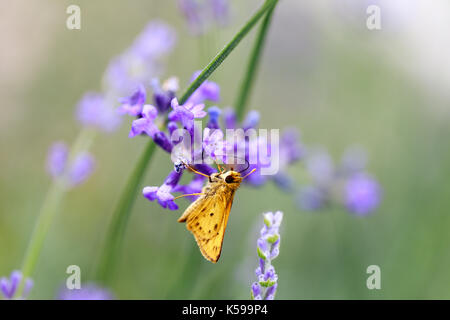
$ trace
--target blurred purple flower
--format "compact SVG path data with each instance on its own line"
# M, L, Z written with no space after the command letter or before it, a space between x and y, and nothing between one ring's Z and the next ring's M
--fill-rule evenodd
M143 106L144 106L146 99L146 92L144 87L141 83L135 92L129 97L127 97L119 99L119 101L121 105L118 110L120 114L128 114L132 116L137 116L141 114Z
M106 132L111 132L117 129L121 122L120 116L112 105L110 105L102 93L88 92L83 96L78 104L77 111L77 117L81 124L85 126L91 126Z
M252 299L257 300L273 300L276 292L278 277L272 264L272 260L278 256L279 252L280 238L279 229L283 216L283 212L278 211L274 214L270 212L264 214L264 225L261 231L261 235L257 242L257 251L259 259L258 258L259 265L255 271L258 281L253 283L251 289L252 295Z
M379 205L381 197L381 190L379 185L377 181L370 176L366 174L356 174L349 178L346 184L345 191L345 205L349 211L358 215L363 216L368 214L375 210Z
M54 178L61 176L64 172L68 157L69 150L66 144L62 142L55 142L50 148L48 152L47 161L47 172Z
M93 156L87 152L84 152L77 155L73 161L69 169L68 175L69 181L70 186L75 186L80 184L86 181L90 176L93 172L95 168L95 160Z
M105 73L104 80L108 91L112 91L117 96L129 95L135 88L141 84L146 83L151 79L159 75L162 71L162 65L161 61L173 48L176 42L176 35L174 30L164 22L160 21L151 21L136 38L132 45L122 54L112 60L109 65Z
M229 19L229 5L228 0L206 0L202 1L194 0L178 0L178 5L181 12L184 16L191 32L195 35L201 34L207 31L212 22L216 22L219 26L223 26L227 24Z
M54 179L61 178L65 178L68 187L73 187L87 180L94 170L95 168L95 160L93 156L87 152L82 152L75 156L71 163L68 164L69 150L66 144L62 142L55 142L49 150L47 158L47 170Z
M216 106L213 106L208 109L209 120L206 126L211 129L218 129L220 128L219 119L221 115L222 112L221 109Z
M11 273L10 278L4 277L0 278L0 290L5 300L6 299L12 299L15 297L17 290L22 282L23 276L21 272L16 270ZM25 281L22 295L19 299L26 299L33 286L33 282L29 277Z
M58 300L114 300L115 298L113 294L109 290L100 287L92 283L82 285L81 289L72 289L72 290L65 288L61 289L57 297Z

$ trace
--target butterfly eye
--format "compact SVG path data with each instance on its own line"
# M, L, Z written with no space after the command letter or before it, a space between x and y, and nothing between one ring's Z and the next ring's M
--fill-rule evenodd
M228 183L233 183L234 181L234 180L233 176L229 175L225 178L225 182Z

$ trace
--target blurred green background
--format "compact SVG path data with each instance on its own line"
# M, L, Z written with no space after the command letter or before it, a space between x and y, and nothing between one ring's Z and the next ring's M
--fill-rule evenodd
M274 17L250 107L261 111L263 128L299 127L305 144L324 145L337 161L347 146L358 143L369 151L369 171L377 177L383 189L383 203L376 213L364 218L354 216L339 208L312 213L299 211L291 197L270 184L260 188L243 187L236 195L219 264L214 265L203 259L199 252L191 249L195 244L193 237L177 219L181 212L169 212L139 196L130 221L119 266L111 290L122 299L248 299L256 265L256 241L262 222L261 212L280 210L284 212L280 253L274 264L279 276L277 299L450 299L450 227L449 68L448 64L450 11L445 1L414 1L402 11L382 7L382 30L367 30L365 7L346 0L338 5L332 0L315 4L304 1L286 0L279 3ZM74 117L75 105L84 92L100 89L101 77L110 59L123 51L150 19L163 19L176 28L179 37L176 49L168 59L166 76L179 76L184 89L193 71L200 69L235 33L262 1L232 1L232 20L229 26L208 36L208 48L205 53L205 41L189 33L174 1L80 1L1 1L0 18L1 53L0 91L2 114L0 118L0 276L20 268L27 244L50 181L45 171L46 152L53 141L62 140L71 143L80 128ZM67 265L77 264L82 268L82 282L89 281L94 272L111 214L126 180L147 140L127 138L130 122L128 117L118 132L99 135L92 149L98 163L96 172L88 181L68 194L48 236L34 276L35 284L30 298L51 299L65 282ZM211 78L222 86L222 107L233 104L255 32L251 33ZM144 180L144 185L160 185L172 166L167 155L158 151ZM81 6L82 29L74 32L66 28L66 9L71 3ZM366 268L373 263L381 267L381 290L368 290ZM302 182L302 164L290 169L293 177ZM447 17L438 25L434 16ZM432 50L437 42L440 50Z

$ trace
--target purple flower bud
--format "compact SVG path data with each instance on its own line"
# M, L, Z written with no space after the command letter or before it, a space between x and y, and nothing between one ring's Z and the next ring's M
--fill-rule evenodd
M153 137L154 142L164 150L169 153L173 152L172 151L173 146L169 139L165 133L161 131L159 131L155 133Z
M258 126L260 119L260 114L258 111L254 110L253 110L249 112L248 112L246 117L242 125L244 131L249 130L247 129L255 128Z
M370 176L366 174L355 174L347 181L345 191L345 203L349 211L362 216L366 215L370 213L376 209L379 205L381 197L381 190L379 185L377 181Z
M109 290L100 287L95 284L89 283L82 285L81 289L72 289L72 290L65 288L61 289L57 297L58 300L115 300L114 296Z
M141 83L135 92L129 97L118 99L121 104L118 110L120 114L128 114L135 117L140 115L146 100L146 92L144 87Z
M221 109L216 106L213 106L208 109L209 121L207 125L208 128L213 129L220 129L219 120L221 113Z
M69 151L67 145L62 142L55 142L49 150L47 158L47 170L50 175L54 178L61 176L64 172L67 161Z
M129 136L130 138L145 133L150 137L154 138L155 134L160 131L154 122L158 114L157 109L153 106L149 105L145 105L142 110L142 118L137 119L132 122L131 131L130 129Z
M261 289L260 285L256 282L255 281L252 285L252 294L253 300L262 300L261 293Z
M155 78L152 82L153 92L154 90L153 97L154 101L157 108L159 112L163 113L170 109L171 105L171 101L175 98L175 94L178 89L178 78L169 78L164 84L163 88L159 85L159 81Z
M235 129L237 126L237 120L235 112L232 108L229 107L224 109L224 120L225 128L228 129Z

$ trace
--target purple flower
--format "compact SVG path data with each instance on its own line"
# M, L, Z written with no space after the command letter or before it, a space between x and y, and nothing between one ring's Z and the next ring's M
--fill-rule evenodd
M102 93L88 92L82 98L78 104L77 111L77 117L82 125L87 126L95 127L106 132L111 132L117 129L121 122L121 118L112 105L107 100Z
M93 156L87 152L82 152L75 156L73 160L69 163L69 150L65 143L61 142L57 142L52 145L49 151L47 159L47 170L54 179L65 179L66 185L68 187L73 187L87 180L94 170L95 166L95 160Z
M220 129L219 120L219 119L221 115L221 110L217 106L213 106L208 109L209 120L207 124L207 127L211 129Z
M11 273L10 278L4 277L0 278L0 290L3 295L4 299L12 299L14 298L22 280L23 276L21 272L16 270ZM25 281L22 296L19 298L26 299L33 285L33 281L28 277Z
M191 32L196 35L201 34L207 31L209 26L214 22L221 26L226 25L229 19L229 8L228 0L207 0L203 1L193 0L178 0L179 9L184 16Z
M69 181L69 185L73 187L73 186L78 185L82 183L88 179L93 172L95 168L95 160L93 156L87 152L84 152L77 155L73 161L69 169L68 176Z
M242 124L242 127L244 131L247 131L249 129L255 128L258 126L260 119L260 114L259 112L255 110L252 110L248 112Z
M176 40L176 35L173 29L166 24L160 21L154 21L149 23L135 40L131 46L122 54L112 60L105 73L104 79L107 90L113 93L117 96L129 95L139 84L146 83L151 79L159 75L162 71L162 65L161 61L164 56L171 51L175 44Z
M68 157L68 152L69 154L68 148L66 144L62 142L55 142L50 148L48 153L47 160L47 172L54 178L61 176L64 172Z
M199 86L189 98L186 102L186 104L193 104L195 105L204 103L206 99L207 100L217 102L220 100L220 88L218 84L212 81L206 80ZM195 71L191 78L191 83L200 75L201 71Z
M224 109L224 121L225 129L235 129L237 126L237 119L235 111L231 108L229 107Z
M134 137L143 133L145 133L150 137L154 138L155 134L160 131L157 126L154 122L158 115L158 111L154 106L150 105L145 105L142 110L141 115L142 117L133 121L129 135L130 138Z
M257 242L257 249L259 265L255 271L258 281L253 283L251 289L252 295L252 299L257 300L273 300L276 292L278 277L272 264L272 260L278 256L279 252L280 238L279 229L283 216L282 212L279 211L274 214L270 212L264 214L264 225L261 231L261 235Z
M146 100L146 92L144 87L141 83L138 87L137 91L130 96L131 97L122 98L119 100L122 105L118 109L120 114L128 114L135 117L141 114L144 105Z
M379 205L381 198L381 190L379 185L377 181L370 176L366 174L356 174L349 178L346 184L345 191L345 205L349 211L358 215L363 216L368 214L375 210Z
M147 59L155 59L160 57L170 52L175 45L176 41L176 35L173 29L163 22L161 21L153 21L148 23L144 29L137 37L132 45L132 49L135 53L140 55Z
M152 80L153 96L154 101L157 108L159 112L165 112L170 109L171 105L171 101L175 98L175 94L178 90L179 87L178 82L178 78L172 77L164 82L163 87L160 86L159 82L156 78Z
M61 289L57 297L58 300L114 300L115 298L113 294L109 290L100 287L92 283L82 285L81 289L72 289L72 290L65 288Z
M168 119L171 121L179 121L183 126L187 130L192 133L194 125L194 118L203 118L208 114L204 110L204 104L199 104L195 105L192 103L187 103L183 105L179 105L178 101L175 97L171 103L173 110L169 114Z
M174 197L171 193L178 183L181 178L183 171L178 172L174 170L168 176L164 182L164 184L159 187L152 186L148 186L143 189L143 193L144 197L151 201L157 200L160 205L164 208L167 208L171 210L178 210L178 205L174 201Z
M214 18L222 25L226 25L228 23L229 17L229 5L228 0L210 0L211 2L212 9Z

